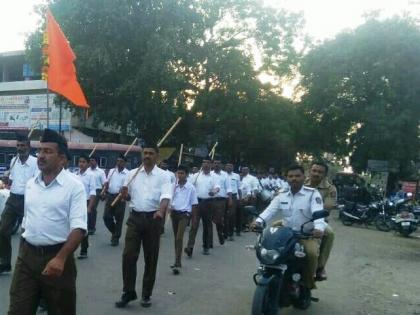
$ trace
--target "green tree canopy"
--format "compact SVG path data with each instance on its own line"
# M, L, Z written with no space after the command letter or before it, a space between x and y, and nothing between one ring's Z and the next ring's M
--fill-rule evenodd
M411 19L397 17L382 21L371 19L353 31L345 32L313 49L302 61L301 72L303 76L302 85L304 94L301 106L309 123L305 139L314 144L307 148L317 154L321 152L331 152L343 156L351 154L351 164L358 171L366 169L367 159L395 161L400 165L401 175L407 174L412 163L417 160L420 149L419 136L420 102L420 29Z

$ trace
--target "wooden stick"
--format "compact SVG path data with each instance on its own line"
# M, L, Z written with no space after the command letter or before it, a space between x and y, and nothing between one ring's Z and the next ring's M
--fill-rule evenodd
M160 147L166 139L174 129L179 123L182 119L183 118L179 117L167 132L163 137L157 144L157 147Z
M193 182L194 187L197 181L199 176L201 175L202 171L202 167L201 167L196 178L195 179L194 184Z
M134 145L138 139L137 137L136 137L131 144L127 150L124 155L125 158L127 155L131 150Z
M36 126L37 126L39 122L39 118L32 127L29 132L27 137L28 137L29 140L31 136L34 131Z
M109 183L111 179L113 174L114 174L117 169L117 168L116 166L113 170L113 171L110 175L107 182L108 183L108 187L109 187ZM106 189L106 185L104 185L103 190L102 188L101 195L102 195L104 194Z
M89 153L89 158L91 158L96 150L98 144L95 144L95 145L90 154Z
M216 142L211 150L209 154L209 156L211 156L212 161L214 158L215 150L218 144L218 142Z
M182 160L183 150L183 144L181 144L180 151L179 155L178 166L180 166Z

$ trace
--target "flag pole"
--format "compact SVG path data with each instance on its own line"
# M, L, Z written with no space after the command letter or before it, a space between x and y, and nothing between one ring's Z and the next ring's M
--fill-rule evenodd
M46 92L47 98L47 128L49 128L49 93L48 84L48 80L47 83L47 94Z
M62 101L60 98L59 109L59 134L62 134Z

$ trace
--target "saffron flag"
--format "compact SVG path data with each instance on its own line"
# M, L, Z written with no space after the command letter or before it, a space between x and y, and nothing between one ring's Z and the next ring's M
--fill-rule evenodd
M47 81L48 89L61 95L77 106L85 108L89 108L87 101L77 79L74 61L76 57L67 39L50 11L47 9L47 26L44 35L43 45L44 63L42 78Z

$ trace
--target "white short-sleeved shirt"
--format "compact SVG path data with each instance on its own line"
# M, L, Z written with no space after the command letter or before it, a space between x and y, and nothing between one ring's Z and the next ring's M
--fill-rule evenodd
M34 177L38 175L39 171L37 163L37 158L33 156L29 155L28 159L22 164L20 159L17 156L12 159L10 165L11 170L9 177L12 181L10 192L16 194L21 195L25 195L25 188L27 183L29 179Z
M302 224L312 219L312 214L317 211L323 210L323 203L321 195L316 189L305 186L303 186L300 191L293 195L291 191L287 189L281 192L273 199L268 207L261 213L256 221L262 223L264 219L267 223L278 211L281 211L284 226L292 228L293 230L300 231ZM319 219L311 223L306 224L304 231L308 231L314 228L324 231L326 223L323 219Z
M176 211L187 212L192 212L192 206L198 204L198 201L195 187L191 183L187 182L182 186L178 183L175 188L171 206L172 210Z
M90 166L87 171L91 172L94 176L95 186L97 187L94 189L102 189L103 186L106 181L106 176L104 170L98 167L97 167L94 169L93 170Z
M209 199L214 198L208 194L215 189L220 189L220 187L216 179L213 175L213 174L209 172L207 174L202 171L203 172L196 173L192 179L191 180L191 181L195 187L197 192L197 197L200 199Z
M164 199L171 199L172 195L172 185L168 173L155 165L151 172L147 173L143 167L137 172L138 168L131 170L127 176L123 186L128 187L128 192L131 198L129 203L129 207L138 212L152 212L160 209L160 201ZM134 177L133 181L128 185L129 181ZM133 176L137 173L137 176Z
M87 170L85 172L81 173L79 169L75 174L77 178L81 181L84 187L86 195L86 199L89 200L91 196L96 196L96 188L95 179L93 174Z
M122 186L123 186L127 176L129 172L125 167L121 172L117 169L119 168L115 168L110 171L109 171L106 182L109 182L108 191L111 194L118 194L120 191Z
M41 246L52 245L66 242L68 237L72 230L77 229L87 230L87 213L86 194L82 183L73 176L63 169L52 182L46 187L41 173L36 177L29 180L26 187L24 206L24 216L22 226L24 229L22 236L26 241L35 246Z
M229 177L232 193L233 194L238 194L238 190L239 192L241 182L239 174L232 172L231 173L227 173L228 179Z
M242 178L242 186L247 188L247 193L251 195L253 195L260 190L259 186L260 187L258 179L254 176L249 174ZM251 191L248 191L249 190Z
M214 196L217 198L227 198L228 194L228 193L232 193L231 182L229 178L227 173L222 170L219 172L212 171L211 174L215 177L216 181L217 184L220 188L219 192Z

